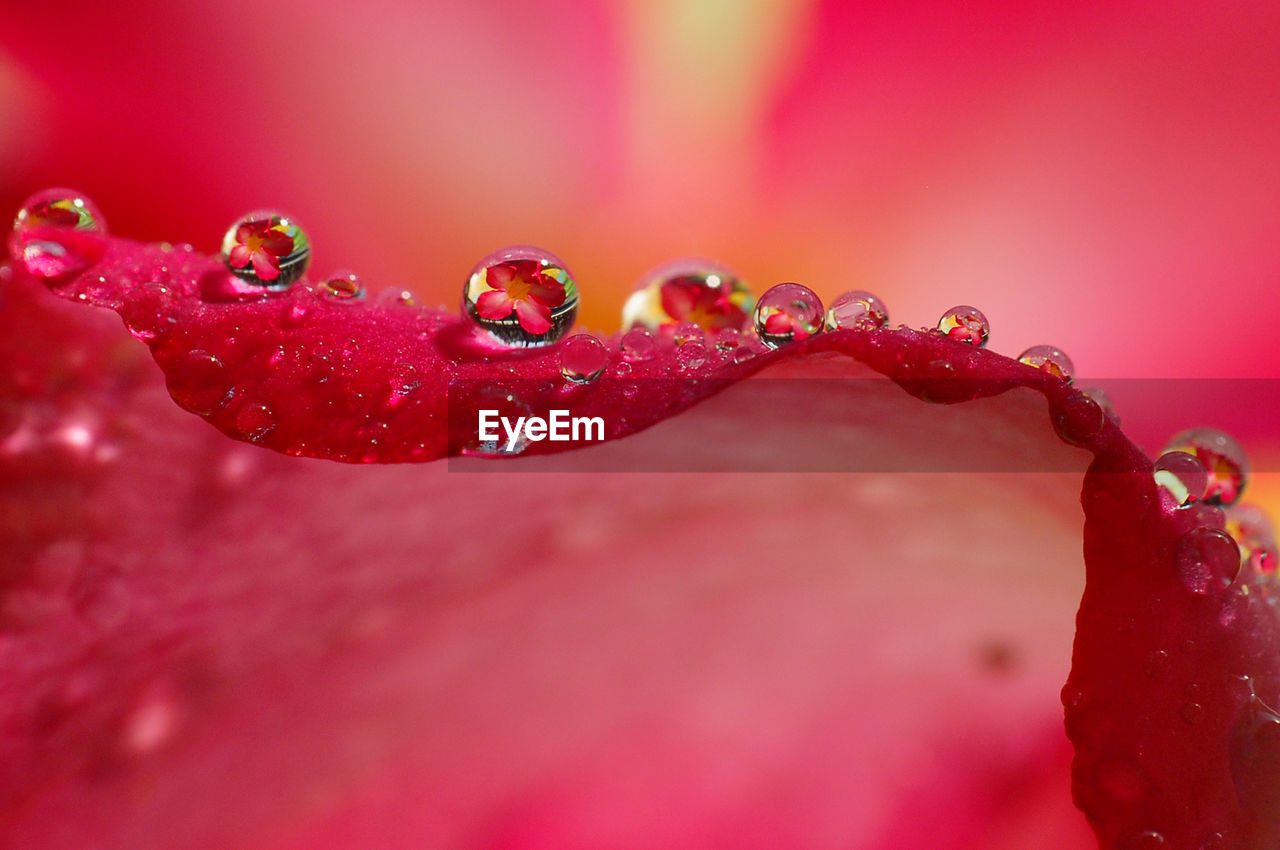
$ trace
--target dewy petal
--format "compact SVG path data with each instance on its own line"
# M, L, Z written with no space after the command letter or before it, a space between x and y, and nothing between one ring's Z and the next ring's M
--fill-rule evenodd
M984 670L1003 670L1060 619L1028 605L1027 564L1077 553L1071 533L1044 547L1039 500L981 488L971 476L888 476L839 507L839 532L824 519L833 494L804 478L789 514L780 477L727 489L690 511L686 483L665 477L538 477L537 470L598 469L612 459L677 470L710 451L729 451L721 469L777 460L782 449L819 447L821 470L858 455L896 464L1009 458L1008 428L1019 435L1019 460L1061 454L1052 469L1084 468L1086 585L1064 704L1074 751L1073 792L1107 850L1127 848L1146 831L1185 847L1221 836L1228 848L1272 850L1280 836L1269 706L1280 705L1280 626L1270 606L1234 585L1207 599L1187 590L1172 563L1180 539L1204 516L1161 511L1149 460L1084 396L1060 380L1000 355L928 333L888 329L824 334L737 363L709 363L676 382L644 381L629 395L605 380L577 389L575 411L611 420L610 442L554 459L552 442L533 443L512 471L464 486L435 467L420 475L273 465L287 485L251 475L242 486L270 491L262 502L237 491L220 526L205 483L193 489L186 514L160 479L124 479L107 492L101 528L127 539L81 593L116 575L145 613L132 655L119 645L95 662L119 695L57 691L51 668L11 690L42 695L21 717L14 785L27 799L15 820L37 847L68 810L119 825L125 791L112 788L94 809L76 767L86 746L118 771L119 750L151 752L186 727L192 737L162 772L169 780L155 829L173 835L189 824L176 800L243 799L242 775L276 772L298 800L324 797L306 776L353 776L369 796L315 834L398 819L409 797L440 806L417 814L418 836L449 829L446 846L612 845L618 827L640 845L935 846L944 840L988 847L979 801L962 790L1012 760L1025 765L1056 744L1057 712L1041 715L1045 678L1014 699L951 656L1010 612L1020 612L981 653ZM501 390L513 374L529 382L521 397L536 408L565 404L557 348L504 354L465 347L466 321L431 311L328 303L304 290L229 305L200 301L198 283L218 262L115 239L97 268L54 289L59 296L118 309L149 345L174 397L228 434L286 453L369 463L425 460L463 451L480 398L461 396L457 423L443 405L457 379ZM1000 529L1034 537L1033 551L990 563L1017 565L971 581L1006 600L988 607L949 583ZM762 378L880 376L864 394L827 393L825 382L804 382L797 401L762 404L747 376ZM156 567L155 541L179 527L179 558L214 547L219 556L183 581ZM386 500L395 493L445 538L415 539ZM286 641L273 605L315 591L317 610L299 604ZM952 805L939 835L917 817L920 797ZM179 453L129 464L186 482ZM256 743L281 735L280 747L232 760L223 755L246 734ZM667 374L675 346L668 339L658 358L632 367L637 379ZM261 820L288 832L313 815L277 807ZM951 758L965 765L936 788L903 778L933 775ZM656 834L642 811L674 810L673 833ZM887 530L883 551L846 537L851 512L863 537ZM345 609L353 581L383 609ZM923 536L900 521L964 518ZM1052 417L1082 448L1060 444L1044 418L1045 400ZM489 504L507 505L504 535L492 535ZM347 733L355 762L336 762L332 741ZM143 430L161 441L173 415L158 415ZM253 718L270 703L288 715L265 727ZM323 544L337 532L362 541L343 552ZM842 823L824 843L800 826ZM265 575L299 582L247 593ZM328 564L342 589L327 591L316 566ZM388 389L404 388L409 367L414 392L389 405ZM678 630L666 616L675 598L687 603ZM213 595L186 606L172 588ZM746 647L750 658L725 662L724 647ZM147 552L131 584L128 552ZM325 509L315 499L329 488L341 502ZM280 552L295 552L300 561L281 573ZM273 569L245 570L269 550ZM981 691L971 716L957 699ZM279 662L263 666L263 648L278 648ZM231 527L272 536L241 541ZM206 763L213 751L235 780ZM936 636L947 615L960 632ZM904 666L904 647L928 650ZM57 503L49 521L77 514ZM915 662L936 668L901 679ZM368 549L368 573L350 567ZM856 580L829 585L856 564ZM539 541L512 554L510 540ZM935 592L940 610L920 616ZM923 407L909 396L952 403Z

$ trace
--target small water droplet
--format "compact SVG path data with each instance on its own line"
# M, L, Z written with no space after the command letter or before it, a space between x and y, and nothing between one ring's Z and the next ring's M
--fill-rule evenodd
M966 305L960 305L947 310L941 317L937 325L937 330L950 338L978 347L985 347L989 339L990 325L986 316L979 309Z
M807 287L794 283L784 283L773 287L764 293L757 304L754 319L755 330L760 340L772 349L787 343L806 339L822 331L825 312L821 301L815 293Z
M1182 581L1193 593L1204 595L1218 593L1235 580L1240 568L1240 553L1236 542L1224 531L1214 528L1201 527L1188 532L1178 543L1175 553L1175 567Z
M638 392L638 387L634 384L628 384L623 388L622 393L625 399L631 400L635 398Z
M250 402L241 406L235 417L235 426L238 432L246 439L253 442L258 442L274 429L276 424L272 410L265 404L254 402Z
M1130 836L1123 845L1124 850L1159 850L1167 845L1164 836L1157 831L1147 830Z
M825 318L825 325L828 330L850 329L868 331L886 327L889 321L889 316L886 305L874 294L864 291L852 291L841 294L833 301L827 310Z
M719 352L726 355L730 355L744 344L743 336L742 332L735 328L724 328L714 334L715 347Z
M170 394L179 405L192 412L201 415L208 415L226 405L232 394L233 388L232 383L221 360L207 351L197 349L190 352L170 368L168 382Z
M304 231L286 215L271 211L255 211L239 218L227 231L222 242L222 254L224 262L235 277L250 285L283 289L288 287L302 276L310 260L309 241Z
M9 241L10 256L31 274L44 279L53 279L80 273L97 263L105 251L107 243L107 232L105 221L94 203L83 194L70 189L56 188L39 192L27 199L16 215Z
M754 298L749 290L733 272L715 263L698 259L684 259L665 264L647 274L628 298L623 308L622 323L623 328L642 326L657 330L672 329L683 323L691 323L708 330L728 328L743 329L749 324Z
M1193 428L1179 433L1171 439L1164 451L1183 451L1197 456L1208 472L1209 479L1205 499L1211 503L1229 505L1238 501L1246 486L1250 469L1249 461L1242 447L1226 433L1212 428Z
M1205 838L1199 845L1198 850L1226 850L1227 845L1224 837L1221 833L1215 832Z
M745 344L733 351L733 362L737 364L743 363L755 357L757 352L748 345Z
M1096 438L1102 431L1105 424L1105 413L1096 400L1086 395L1072 395L1063 399L1054 406L1052 419L1056 432L1063 441L1075 445L1087 444Z
M1186 506L1199 501L1204 497L1208 482L1208 474L1204 466L1196 456L1182 451L1171 451L1163 454L1155 461L1153 475L1156 485L1160 488L1162 501L1166 501L1175 507Z
M561 339L573 325L579 306L579 292L573 277L561 261L549 252L529 246L516 246L497 251L483 259L473 270L464 286L463 307L465 314L494 341L508 347L533 347L551 344Z
M657 352L657 341L651 331L643 327L633 327L622 336L621 347L623 357L630 362L644 362L653 359Z
M144 284L136 289L132 298L125 301L122 310L122 317L131 333L137 338L147 343L171 329L176 322L176 305L173 292L163 283L153 281Z
M705 342L706 338L706 334L701 326L695 323L689 322L685 322L675 327L671 337L677 346L682 346L690 342Z
M1047 345L1037 345L1027 349L1017 358L1020 362L1048 373L1069 383L1074 380L1074 367L1072 361L1061 349Z
M1167 652L1163 650L1155 650L1147 655L1144 661L1144 671L1149 678L1160 680L1166 677L1171 668L1171 661Z
M1101 388L1091 387L1080 390L1083 394L1091 398L1100 406L1107 418L1111 419L1119 425L1121 419L1114 409L1114 405L1108 393Z
M1260 507L1250 504L1236 504L1226 510L1226 529L1240 545L1242 556L1242 563L1256 579L1269 580L1276 575L1277 567L1280 561L1274 527L1267 513Z
M480 389L469 399L463 400L464 409L495 410L499 418L505 418L513 427L518 420L532 415L532 409L517 393L497 387L488 386ZM482 439L478 429L470 434L467 441L462 447L462 454L485 457L502 457L519 455L529 447L530 441L523 429L519 429L514 438L499 425L491 431L490 439Z
M690 371L696 370L704 366L709 358L709 351L705 342L701 340L690 340L676 350L676 359L682 370Z
M1182 720L1189 725L1195 725L1204 717L1204 706L1197 702L1188 702L1181 707L1179 713Z
M417 306L417 300L412 291L405 289L392 289L379 292L376 298L377 303L387 306L412 307Z
M593 382L603 373L609 362L610 354L608 347L599 339L589 334L576 334L565 339L560 348L560 366L562 375L569 381L579 384L585 384Z
M334 300L343 301L363 300L366 295L365 287L358 275L354 272L344 270L334 274L321 283L318 288L321 294Z

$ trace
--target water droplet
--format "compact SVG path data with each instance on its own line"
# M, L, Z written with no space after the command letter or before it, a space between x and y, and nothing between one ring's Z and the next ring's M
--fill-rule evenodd
M671 337L677 346L682 346L690 342L705 342L706 335L702 327L692 322L685 322L675 327Z
M1204 466L1196 456L1182 451L1171 451L1163 454L1155 461L1153 475L1155 482L1160 489L1162 500L1167 500L1174 506L1184 506L1200 501L1204 496L1208 482L1208 474Z
M1215 832L1205 838L1199 845L1198 850L1226 850L1227 845L1224 837L1221 833Z
M990 325L986 316L979 309L966 305L960 305L947 310L941 317L937 325L937 330L950 338L978 347L985 347L989 339Z
M240 280L252 285L282 289L286 288L301 277L311 259L309 241L304 231L288 217L273 211L256 211L241 217L226 232L222 245L223 259L231 273Z
M748 361L756 356L756 351L748 345L745 344L733 351L733 362L739 364Z
M9 241L11 257L33 275L47 280L81 273L99 261L106 248L107 232L105 221L96 206L83 194L70 189L56 188L39 192L27 199L16 215Z
M653 329L672 329L683 323L691 323L708 330L728 328L742 329L748 326L755 301L750 291L732 271L709 261L685 258L666 264L648 273L624 304L622 319L622 327L644 326Z
M814 292L806 287L795 283L784 283L773 287L762 295L756 307L753 325L760 340L772 349L786 343L804 340L818 333L823 329L824 313L822 302Z
M1074 367L1071 360L1061 349L1047 345L1037 345L1027 349L1017 358L1020 362L1048 373L1069 383L1074 380Z
M391 290L384 290L378 294L376 299L378 303L388 306L399 306L412 307L417 305L417 301L415 296L410 290L404 289L393 289Z
M1179 713L1183 721L1189 725L1196 725L1204 715L1204 706L1197 702L1188 702L1181 707Z
M1244 451L1236 441L1224 432L1211 428L1193 428L1174 435L1164 451L1183 451L1197 456L1208 472L1209 480L1205 495L1205 500L1216 504L1231 505L1238 501L1246 485L1250 469L1249 461Z
M623 357L629 362L642 362L652 360L657 354L657 342L654 336L646 327L633 327L622 336L621 347Z
M1252 818L1268 822L1280 808L1280 715L1252 693L1243 715L1237 723L1232 738L1230 758L1232 779L1241 805Z
M701 340L690 340L676 350L676 359L682 369L688 371L692 371L703 367L709 359L709 351L706 343Z
M1082 388L1081 392L1095 401L1101 407L1106 417L1113 419L1118 425L1121 420L1115 411L1113 403L1108 393L1100 388L1093 387L1083 389Z
M827 330L849 329L860 330L873 330L885 327L889 320L887 306L874 294L863 291L851 291L838 296L827 309L825 323Z
M741 331L735 328L725 328L715 333L715 348L723 354L730 355L744 344L743 336Z
M495 386L488 386L480 389L470 399L462 400L463 409L496 410L498 417L506 419L514 425L519 419L532 416L532 409L518 394ZM491 434L491 439L482 439L478 429L471 432L467 443L462 446L462 454L486 457L501 457L518 455L526 450L530 442L523 428L518 429L514 441L500 424Z
M464 286L463 309L468 317L494 340L508 347L536 347L556 342L564 336L572 326L578 312L579 294L573 277L560 260L548 252L529 246L515 246L497 251L482 260L473 270Z
M251 402L243 405L236 414L235 421L236 430L246 439L255 442L259 441L275 428L276 422L272 411L266 404Z
M1162 834L1156 831L1147 830L1131 835L1123 845L1124 850L1158 850L1167 844Z
M1144 661L1144 671L1149 678L1160 680L1166 677L1171 668L1171 661L1167 652L1163 650L1155 650L1147 655Z
M340 271L331 276L319 285L319 290L323 295L335 300L344 301L364 300L366 293L363 284L356 273L349 271Z
M1089 443L1101 433L1105 423L1105 413L1096 400L1086 395L1071 395L1055 405L1052 418L1055 429L1061 439L1070 444L1079 445Z
M569 381L580 384L586 384L594 381L600 376L608 365L610 354L608 347L599 339L589 334L576 334L567 338L560 346L560 366L562 375Z
M1183 583L1194 593L1204 595L1220 592L1236 578L1240 568L1240 553L1236 542L1224 531L1214 528L1200 527L1188 533L1179 541L1175 553L1175 567Z
M179 405L192 412L201 415L208 415L226 405L232 395L233 387L231 381L221 360L209 352L197 349L190 352L170 369L168 384L170 394Z
M176 322L176 305L173 292L161 282L150 282L144 284L135 291L133 297L125 301L122 310L122 317L130 331L135 337L145 342L149 342L171 329Z
M1249 504L1238 504L1226 509L1226 529L1239 544L1242 554L1242 563L1254 578L1269 579L1275 575L1280 561L1274 527L1267 513L1258 506Z

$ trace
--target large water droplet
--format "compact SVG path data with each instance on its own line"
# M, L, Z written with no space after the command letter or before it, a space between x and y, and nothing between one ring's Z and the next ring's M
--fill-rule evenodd
M230 226L224 237L222 245L222 257L232 274L248 284L279 289L286 288L301 277L311 259L309 241L304 231L287 216L271 211L257 211L243 216Z
M1164 451L1183 451L1197 456L1208 472L1209 480L1205 495L1205 500L1216 504L1231 505L1238 501L1246 485L1250 469L1249 461L1242 447L1231 437L1222 431L1211 428L1194 428L1179 433L1170 440Z
M1074 380L1074 367L1072 361L1062 350L1050 345L1039 345L1029 348L1019 355L1018 361L1046 372L1069 383Z
M9 241L10 255L33 275L46 279L52 279L80 273L97 263L104 253L107 242L107 231L104 219L92 200L72 189L56 188L42 191L28 198L16 215Z
M334 300L343 301L352 301L364 299L366 294L364 286L360 278L355 272L341 270L320 283L318 288L321 294Z
M657 341L650 330L643 327L634 327L623 334L620 345L624 359L630 362L644 362L653 359L657 352Z
M1155 461L1153 475L1155 482L1161 491L1161 498L1174 506L1184 506L1200 501L1204 496L1208 482L1208 474L1200 460L1194 455L1181 451L1171 451L1163 454Z
M773 287L762 295L756 307L754 319L755 330L761 341L773 349L790 342L803 340L823 331L824 309L821 301L813 291L802 285L794 283L784 283Z
M979 309L966 305L960 305L947 310L941 317L937 325L937 330L951 338L978 347L984 347L989 340L990 325L985 315Z
M580 384L591 383L600 376L608 365L610 354L608 347L599 339L589 334L576 334L564 340L560 348L560 365L562 375L569 381Z
M1202 527L1195 529L1183 536L1175 549L1175 568L1183 583L1194 593L1204 595L1218 593L1236 579L1240 568L1240 553L1237 544L1226 532L1215 528Z
M1072 395L1063 399L1053 407L1052 418L1055 429L1061 439L1070 444L1079 445L1089 443L1101 433L1105 423L1105 413L1095 400L1085 395Z
M578 289L573 277L560 260L548 252L529 246L515 246L495 252L476 265L464 286L463 311L495 341L510 347L536 347L556 342L570 330L577 315L579 304Z
M879 298L870 292L862 291L851 291L842 294L835 299L828 308L825 317L825 325L828 330L850 329L857 330L873 330L885 327L889 320L887 308Z
M692 323L708 330L727 328L744 329L749 325L754 299L750 291L733 272L712 262L696 259L684 259L665 264L647 274L626 301L622 316L622 326L626 328L638 325L657 330L672 329L683 323Z
M1267 513L1259 507L1251 504L1240 504L1229 507L1226 514L1226 529L1238 543L1241 549L1242 563L1254 578L1268 580L1275 576L1280 559L1274 527Z

